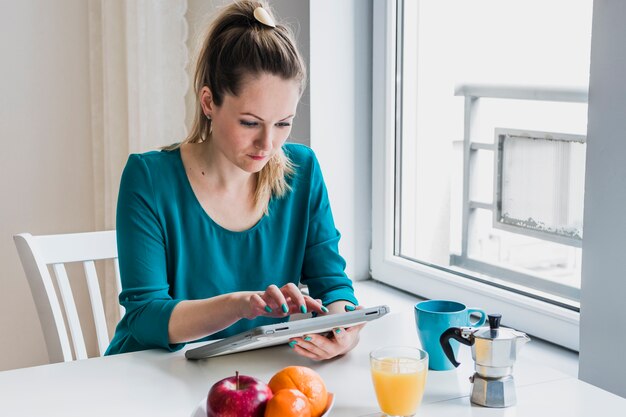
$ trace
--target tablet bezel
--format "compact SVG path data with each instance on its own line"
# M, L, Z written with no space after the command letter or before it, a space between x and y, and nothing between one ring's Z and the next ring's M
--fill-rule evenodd
M212 341L199 347L187 350L184 355L188 359L201 359L268 347L286 343L289 339L309 334L323 334L339 327L350 327L377 319L390 312L390 308L386 305L372 307L339 314L333 314L261 326L240 333L217 341Z

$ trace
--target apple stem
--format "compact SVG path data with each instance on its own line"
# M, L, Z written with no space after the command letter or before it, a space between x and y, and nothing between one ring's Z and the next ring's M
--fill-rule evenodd
M239 373L240 372L236 371L236 389L239 390Z

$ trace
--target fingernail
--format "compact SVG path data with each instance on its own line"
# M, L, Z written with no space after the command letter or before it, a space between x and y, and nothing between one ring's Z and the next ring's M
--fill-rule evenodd
M289 311L287 306L286 304L282 304L282 306L281 307L283 312L286 313Z
M322 306L321 309L324 313L328 313L330 311L324 306Z
M297 344L297 341L293 341L289 342L289 347L293 349Z
M304 340L307 341L307 342L312 340L313 339L309 336L304 337Z
M314 311L312 313L312 317L314 318L318 316L318 313Z
M306 306L302 305L301 307L300 305L300 311L304 314L308 313L307 312L307 310Z
M351 305L345 305L344 307L345 311L354 311L356 309L355 306Z
M341 330L340 328L337 328L333 330L336 332L334 333L338 334L342 331Z
M271 313L272 311L272 309L268 306L266 305L264 308L266 312Z

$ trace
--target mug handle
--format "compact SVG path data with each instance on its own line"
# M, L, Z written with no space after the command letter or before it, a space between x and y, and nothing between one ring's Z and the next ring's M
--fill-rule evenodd
M468 316L468 322L471 327L479 327L483 326L486 320L487 315L485 311L481 309L472 308L468 308L467 310ZM472 313L477 313L481 316L480 317L477 322L473 323L471 321L471 314L474 314Z

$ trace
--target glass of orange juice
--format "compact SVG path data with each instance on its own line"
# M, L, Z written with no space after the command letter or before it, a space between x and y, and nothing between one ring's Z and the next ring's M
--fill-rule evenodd
M428 369L428 354L419 348L397 346L399 347L386 347L375 350L370 353L370 366L374 388L380 408L387 416L400 416L404 417L415 415L423 397Z

